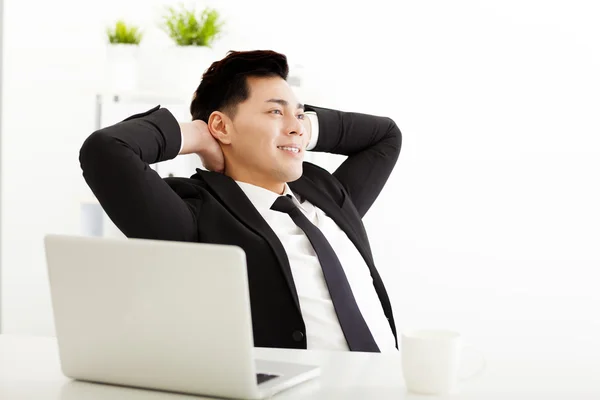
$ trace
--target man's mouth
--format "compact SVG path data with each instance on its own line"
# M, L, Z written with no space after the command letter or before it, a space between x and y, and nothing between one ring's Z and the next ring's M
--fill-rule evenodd
M280 149L285 151L289 151L295 153L299 153L300 151L300 149L295 147L280 146L276 146Z

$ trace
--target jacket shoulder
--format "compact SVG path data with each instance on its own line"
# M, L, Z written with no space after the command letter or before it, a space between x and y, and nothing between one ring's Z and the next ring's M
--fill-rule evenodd
M171 188L174 191L183 199L198 198L203 198L206 194L207 184L197 173L191 177L187 178L183 177L174 177L162 178Z

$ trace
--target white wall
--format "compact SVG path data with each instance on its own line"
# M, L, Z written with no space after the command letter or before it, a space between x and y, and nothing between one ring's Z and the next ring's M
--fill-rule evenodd
M365 3L255 1L213 1L228 17L228 32L216 49L224 54L227 49L274 48L304 63L309 89L317 89L320 105L392 116L404 133L403 153L387 188L365 219L378 264L390 290L399 328L424 325L456 327L484 348L492 345L489 339L499 337L506 346L523 341L525 351L543 352L538 336L558 341L578 330L580 343L590 343L600 332L599 295L594 285L600 265L600 192L597 175L600 170L600 63L598 7L594 1L454 1L399 2L395 7L382 0ZM77 159L79 145L94 127L93 102L104 50L103 25L121 13L147 26L155 21L158 1L79 2L68 0L51 2L5 0L5 50L2 167L2 319L4 333L53 334L42 244L46 232L78 233L79 219L75 187L81 178ZM156 29L148 38L156 44L166 39ZM68 7L70 14L56 11Z

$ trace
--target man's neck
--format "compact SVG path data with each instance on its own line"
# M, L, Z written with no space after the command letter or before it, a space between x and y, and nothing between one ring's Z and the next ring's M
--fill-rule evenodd
M228 162L228 157L225 157L225 175L236 181L246 183L266 189L280 195L284 194L285 186L285 182L275 181L267 176L242 164Z
M256 186L266 189L280 195L284 194L285 188L285 182L268 182L264 180L254 178L250 176L238 176L235 174L230 174L226 172L226 175L235 180L235 181L247 183Z

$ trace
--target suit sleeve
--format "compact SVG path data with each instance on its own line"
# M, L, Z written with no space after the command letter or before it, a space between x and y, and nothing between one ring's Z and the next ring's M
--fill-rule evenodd
M319 123L319 135L317 144L313 151L325 152L349 156L333 174L346 190L360 215L364 216L376 199L383 188L397 161L401 149L402 135L394 121L390 118L351 112L345 112L313 106L305 105L306 110L316 111Z
M118 228L128 237L164 240L194 241L198 238L195 220L194 203L181 198L149 165L174 158L178 154L181 144L181 134L178 122L168 110L158 106L146 112L132 116L121 122L94 132L86 139L80 150L80 163L84 178L105 211Z

